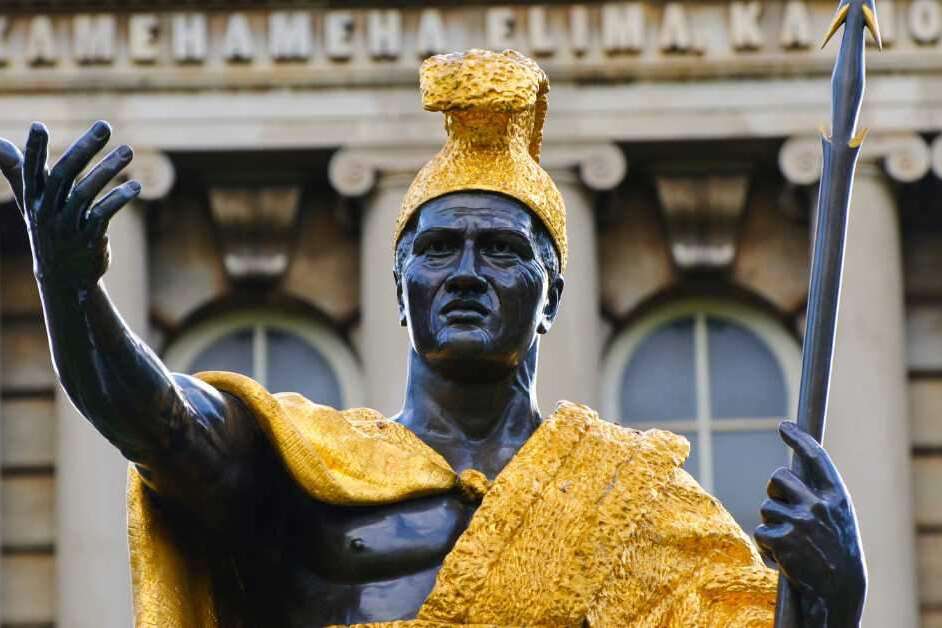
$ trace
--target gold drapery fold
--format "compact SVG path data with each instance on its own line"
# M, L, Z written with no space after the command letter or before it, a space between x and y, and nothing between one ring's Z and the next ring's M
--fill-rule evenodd
M469 525L445 560L434 587L415 620L364 624L359 628L425 628L509 626L627 626L639 628L742 627L772 626L777 576L763 565L753 545L729 514L681 468L690 448L685 439L665 431L638 432L603 421L588 407L562 401L494 481L474 489L487 492ZM455 489L459 480L446 461L403 426L367 409L340 411L313 403L296 394L271 395L251 379L233 373L201 373L202 380L240 399L254 415L295 480L314 498L337 504L385 504ZM218 627L206 555L167 521L139 473L132 467L129 476L128 513L136 624L140 628Z
M235 373L207 372L196 375L203 381L238 398L248 408L295 480L314 499L339 505L374 505L394 503L421 496L451 491L458 486L459 478L444 459L401 424L388 420L376 411L363 408L341 411L314 403L295 393L271 394L252 379ZM189 543L164 515L138 470L131 464L128 485L128 530L136 627L141 628L214 628L218 626L205 550L197 543Z

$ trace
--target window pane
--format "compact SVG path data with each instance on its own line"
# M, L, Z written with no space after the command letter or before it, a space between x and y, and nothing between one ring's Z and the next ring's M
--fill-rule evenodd
M759 509L766 495L767 482L775 469L787 463L786 449L776 431L750 431L746 432L713 432L713 454L715 494L736 519L747 533L751 534L760 521Z
M699 482L702 482L699 471L699 456L698 437L695 432L684 432L679 434L683 436L690 442L690 454L682 467Z
M711 317L708 320L708 345L710 377L711 410L713 418L785 418L787 413L786 388L783 372L778 362L763 341L747 328L727 320Z
M693 332L694 322L692 316L670 322L660 327L641 342L624 372L622 380L620 418L623 423L657 421L690 420L696 418L696 409Z
M267 334L268 357L267 355L268 372L267 383L270 390L274 392L297 392L317 403L339 408L343 407L340 388L336 375L322 355L313 347L301 338L293 334L278 329L268 329Z
M240 330L229 334L218 340L202 352L194 359L189 368L190 372L196 372L208 370L222 370L236 372L253 377L252 344L253 329L249 328Z

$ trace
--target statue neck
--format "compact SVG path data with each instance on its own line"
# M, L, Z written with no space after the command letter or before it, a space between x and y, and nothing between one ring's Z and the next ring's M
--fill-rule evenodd
M455 448L470 452L477 448L490 448L490 443L500 443L505 446L524 443L540 423L540 418L535 389L538 343L534 342L526 358L518 367L499 379L488 381L455 380L434 369L412 349L410 353L405 402L399 418L410 429L449 458L447 450Z

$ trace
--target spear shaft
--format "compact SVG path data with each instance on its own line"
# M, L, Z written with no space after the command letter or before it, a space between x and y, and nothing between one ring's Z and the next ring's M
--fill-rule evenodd
M832 136L822 133L823 164L815 222L811 270L797 417L798 426L821 442L824 434L844 256L844 248L853 178L861 145L867 130L856 131L865 84L865 30L869 29L877 43L881 44L874 0L841 0L824 44L844 25L841 44L832 76ZM797 596L784 576L780 575L775 620L775 628L797 628L803 625ZM793 470L804 479L804 471L796 457L793 461Z

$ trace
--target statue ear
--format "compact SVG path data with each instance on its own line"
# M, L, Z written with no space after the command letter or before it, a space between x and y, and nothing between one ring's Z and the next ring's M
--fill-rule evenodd
M558 275L549 287L546 301L537 330L538 334L544 334L549 331L558 314L562 294L565 282L562 275Z
M396 286L396 293L398 308L399 324L403 327L407 327L407 320L403 298L402 284L400 275L395 270L393 273Z

